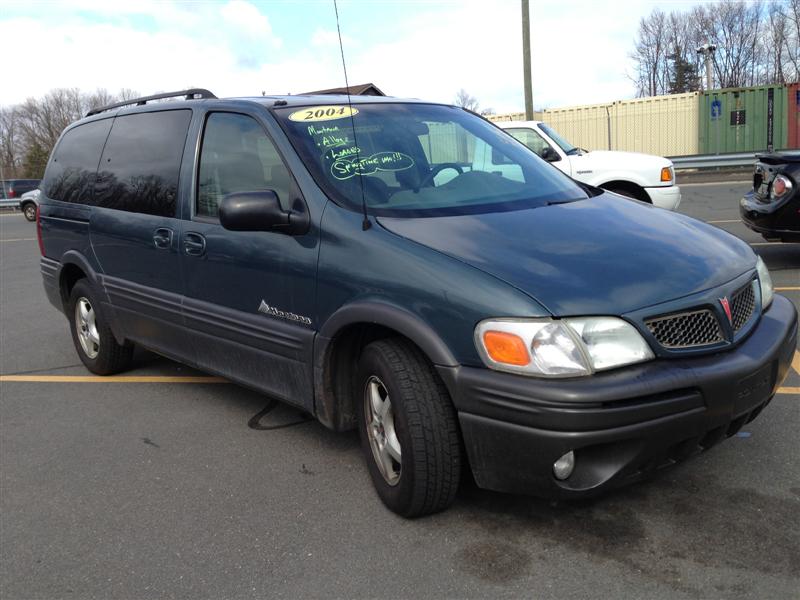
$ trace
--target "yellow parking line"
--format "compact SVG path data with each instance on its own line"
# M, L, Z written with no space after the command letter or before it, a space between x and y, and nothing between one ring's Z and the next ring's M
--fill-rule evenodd
M738 223L742 222L738 219L733 219L735 220L713 220L707 221L707 223L712 224L733 223Z
M800 373L800 351L796 350L792 361L792 367L799 375Z
M775 287L774 290L777 291L800 291L800 286L795 287L791 286L787 287Z
M54 383L229 383L225 378L209 376L85 376L33 375L0 375L0 382L31 382Z
M35 238L16 238L14 239L8 239L0 240L0 243L12 242L29 241L33 241L37 239Z
M77 376L55 375L0 375L0 382L60 383L163 383L186 384L224 384L230 382L224 378L211 376ZM793 394L800 395L800 387L780 387L776 393L781 394ZM800 374L800 352L796 352L791 366Z

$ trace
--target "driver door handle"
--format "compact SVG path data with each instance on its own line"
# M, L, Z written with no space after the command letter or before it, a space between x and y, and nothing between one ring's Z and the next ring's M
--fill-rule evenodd
M173 235L173 231L168 228L159 228L154 231L153 238L153 242L155 247L159 249L169 249L171 246Z
M183 243L184 251L187 255L194 256L201 256L205 253L206 245L206 240L201 234L194 232L187 232L184 237Z

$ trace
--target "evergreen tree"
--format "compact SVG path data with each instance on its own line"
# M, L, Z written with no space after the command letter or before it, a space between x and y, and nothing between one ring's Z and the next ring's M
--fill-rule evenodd
M673 54L668 57L672 63L669 83L668 94L675 94L696 91L700 89L700 77L694 64L688 61L679 54Z
M25 178L38 179L42 179L48 159L48 152L39 143L33 143L29 148L24 157L23 162L23 175Z

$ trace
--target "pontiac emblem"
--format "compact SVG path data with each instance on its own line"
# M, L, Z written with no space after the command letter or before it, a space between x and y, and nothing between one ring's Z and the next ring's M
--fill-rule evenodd
M730 324L732 324L732 315L730 306L729 301L727 297L719 298L719 301L727 317Z

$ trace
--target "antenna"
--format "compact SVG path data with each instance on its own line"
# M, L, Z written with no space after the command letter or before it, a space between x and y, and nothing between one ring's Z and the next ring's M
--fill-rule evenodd
M350 115L351 125L353 132L354 144L356 148L356 161L360 161L360 150L357 139L354 119L350 94L341 34L339 23L338 7L336 0L333 0L335 10L337 29L345 81L345 85ZM363 175L359 175L358 179L360 184L363 217L362 230L365 231L371 227L371 223L368 218L367 205L364 186Z

